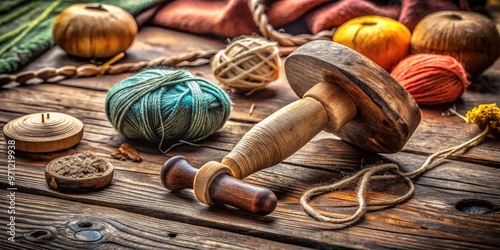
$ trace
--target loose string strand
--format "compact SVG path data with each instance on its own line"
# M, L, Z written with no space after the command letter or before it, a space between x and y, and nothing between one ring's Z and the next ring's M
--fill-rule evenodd
M356 222L361 218L362 218L368 209L368 206L390 206L404 202L407 198L411 196L414 190L414 186L411 180L398 170L398 166L394 164L384 164L364 169L352 176L330 185L317 187L309 190L300 198L300 202L307 214L320 221L329 222L337 224L342 224L343 227L350 225ZM320 195L344 188L346 186L356 181L358 179L360 179L356 195L357 209L351 216L344 218L336 218L320 214L313 207L308 204L308 202L312 197ZM365 199L365 194L368 188L368 184L374 174L385 171L390 171L401 176L406 181L409 188L408 192L402 196L394 199L370 201L368 203Z
M429 156L422 166L414 171L410 172L404 175L413 178L422 174L434 167L438 165L444 160L448 157L460 150L471 147L476 145L484 139L488 134L490 129L488 125L482 132L473 138L457 146L454 146L440 151Z
M490 127L487 126L482 132L471 139L459 145L442 150L429 156L421 167L411 172L405 173L401 172L398 165L391 163L374 166L364 169L352 176L330 185L313 188L305 192L300 199L300 202L307 214L320 221L338 224L336 228L341 228L349 226L363 218L367 211L370 210L367 206L377 206L382 205L387 207L397 205L405 202L414 194L414 185L411 179L416 177L437 166L443 162L446 158L460 150L474 146L480 143L490 133ZM310 205L308 203L313 197L336 191L345 187L359 178L360 179L356 194L357 210L350 216L346 218L337 218L321 214L321 213ZM402 177L406 182L409 188L405 194L394 199L384 199L367 202L365 200L365 194L371 180L384 180ZM395 175L374 175L384 171L390 171Z

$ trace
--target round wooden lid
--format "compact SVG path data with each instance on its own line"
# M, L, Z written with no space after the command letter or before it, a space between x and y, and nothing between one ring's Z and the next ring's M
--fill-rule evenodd
M29 152L52 152L68 148L74 146L82 139L84 126L80 120L72 116L60 113L34 113L17 118L7 123L3 128L3 132L7 140L15 140L15 146L17 150Z

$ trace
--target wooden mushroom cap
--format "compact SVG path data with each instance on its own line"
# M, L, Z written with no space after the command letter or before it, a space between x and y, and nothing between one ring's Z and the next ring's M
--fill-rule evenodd
M15 140L16 150L31 152L52 152L68 148L74 146L82 139L84 126L80 120L72 116L60 113L34 113L17 118L7 123L3 128L3 132L7 140Z
M306 92L318 83L323 81L338 85L350 95L357 108L357 112L354 118L334 133L347 142L371 151L385 153L394 153L401 150L417 127L421 119L419 107L410 94L382 68L372 61L348 47L329 41L314 41L302 46L289 55L285 63L285 73L292 88L299 97L303 97ZM334 129L327 127L325 131L334 131Z

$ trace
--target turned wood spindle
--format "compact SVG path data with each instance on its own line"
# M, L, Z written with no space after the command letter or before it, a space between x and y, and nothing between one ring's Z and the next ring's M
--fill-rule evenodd
M231 185L219 186L220 176L237 180L263 169L279 163L301 148L322 130L333 133L349 143L373 152L394 153L400 151L420 123L420 111L415 101L387 72L370 60L351 49L339 44L328 41L313 41L298 48L285 60L285 73L292 88L301 99L290 104L258 123L248 132L243 137L233 149L220 163L210 162L201 167L198 172L186 163L180 164L173 162L169 168L175 168L177 171L162 171L161 178L166 188L172 187L171 182L176 182L174 186L193 187L197 199L209 205L213 203L215 189L223 188L229 195L236 196ZM242 196L234 199L238 200L237 207L249 207L248 203L254 203L251 198ZM189 179L181 177L188 175Z
M265 188L250 184L234 178L228 172L214 177L212 184L209 189L209 193L211 200L218 203L222 203L234 206L246 211L256 214L265 215L271 213L275 208L277 204L277 199L274 193ZM166 161L163 166L161 173L161 179L163 186L172 191L178 191L184 189L189 189L193 188L194 180L198 170L190 165L188 161L182 156L175 156Z

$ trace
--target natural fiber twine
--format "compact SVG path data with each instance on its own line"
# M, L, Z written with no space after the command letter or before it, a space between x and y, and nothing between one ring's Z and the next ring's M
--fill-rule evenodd
M332 223L334 226L328 228L337 229L347 227L361 220L369 210L380 209L399 205L407 201L414 194L414 186L412 179L421 175L431 169L441 164L450 156L461 150L475 146L482 142L493 130L500 130L500 113L495 103L490 105L482 105L473 109L467 113L467 118L461 115L451 108L448 111L469 122L475 122L483 131L469 140L459 145L444 149L429 156L425 162L420 167L413 171L409 172L402 172L397 164L393 163L388 163L366 167L355 174L351 176L332 184L317 187L307 190L300 199L300 203L307 214L319 221ZM317 196L340 190L357 181L358 183L356 193L357 210L351 215L340 217L334 217L324 214L318 209L312 207L308 202ZM401 178L406 182L408 189L404 195L391 199L366 200L366 193L370 185L370 181L379 180L391 180L397 178Z
M230 43L225 49L218 52L213 58L211 63L213 74L223 88L229 89L236 92L242 92L250 94L262 88L279 77L279 70L280 60L278 48L276 42L272 42L260 37L242 37Z

